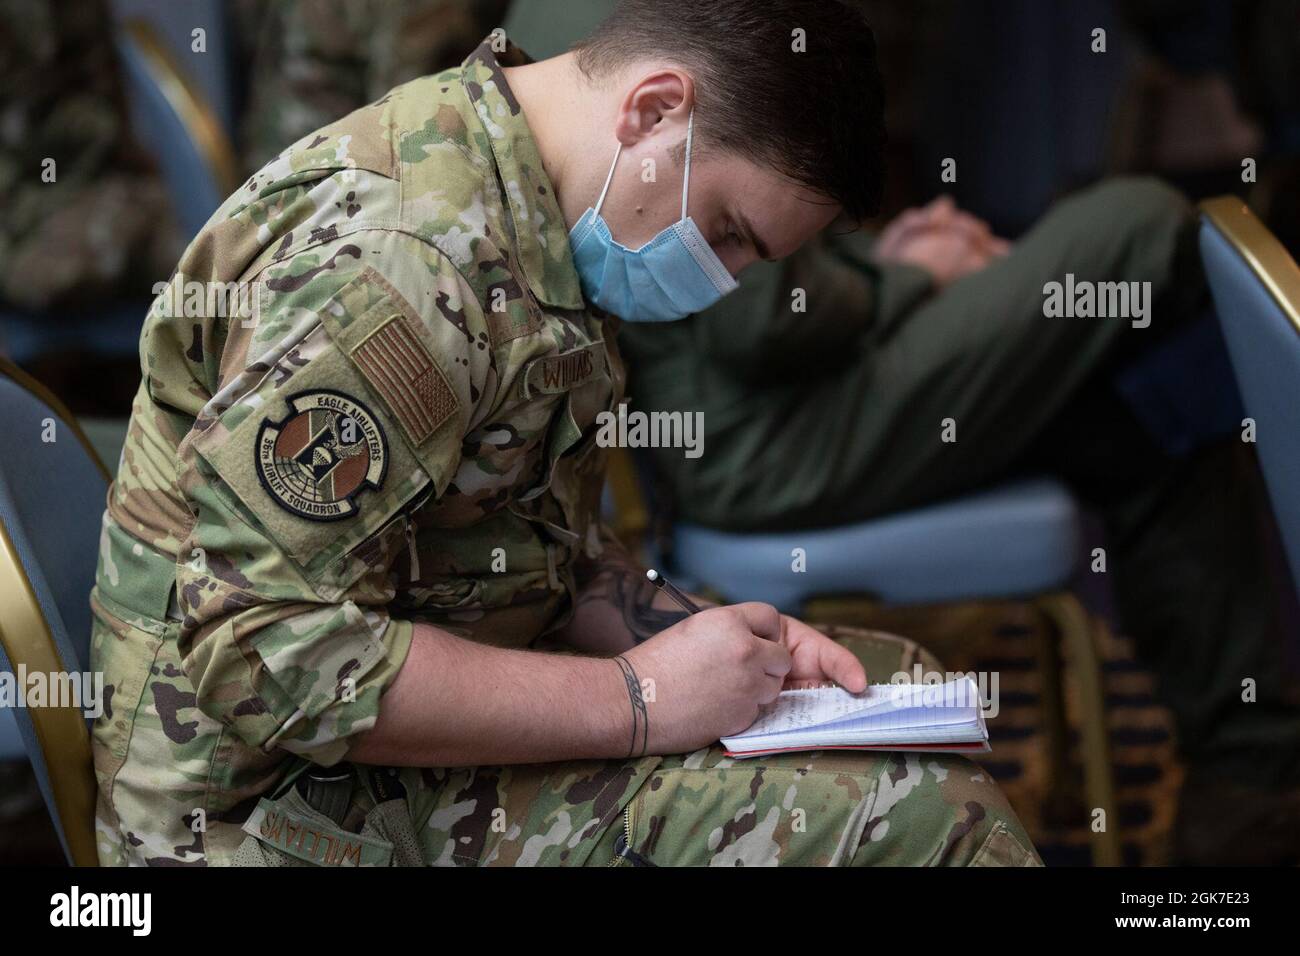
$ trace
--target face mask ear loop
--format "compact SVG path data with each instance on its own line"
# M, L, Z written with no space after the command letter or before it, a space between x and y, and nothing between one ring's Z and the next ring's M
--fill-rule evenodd
M605 199L611 183L613 174L622 148L622 143L620 142L617 147L615 155L601 193L594 208L594 214L598 215Z
M680 220L685 221L687 217L687 208L693 133L693 106L688 117L688 130L686 142L686 156Z

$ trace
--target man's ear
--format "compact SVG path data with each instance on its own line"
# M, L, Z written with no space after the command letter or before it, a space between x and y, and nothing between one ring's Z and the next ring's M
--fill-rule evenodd
M694 100L693 80L687 73L674 69L660 69L644 76L629 90L620 107L616 120L616 137L626 147L632 146L651 136L662 121L680 121L683 129Z

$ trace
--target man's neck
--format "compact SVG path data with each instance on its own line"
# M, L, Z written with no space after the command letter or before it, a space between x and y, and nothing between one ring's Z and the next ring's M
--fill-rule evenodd
M587 139L591 125L591 111L599 104L588 81L578 68L573 53L522 66L504 68L507 81L518 102L535 141L546 173L555 190L557 201L570 229L595 199L588 181L587 165L580 161L588 147Z

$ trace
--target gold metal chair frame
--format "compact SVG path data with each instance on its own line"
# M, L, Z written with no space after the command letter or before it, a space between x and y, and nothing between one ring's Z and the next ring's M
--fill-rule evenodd
M29 713L46 765L51 792L72 861L77 866L96 866L98 861L94 828L94 811L97 791L89 735L82 713L76 708L34 707ZM211 105L171 55L150 23L136 18L123 27L141 52L147 70L187 130L222 191L232 193L242 180L234 150ZM21 662L32 672L55 673L65 671L46 620L8 530L0 522L0 644L15 669ZM42 401L81 444L108 484L112 477L75 418L55 395L8 359L0 355L0 371Z
M141 52L149 73L185 127L213 175L221 191L227 195L234 192L242 181L238 162L229 138L210 103L199 88L179 65L154 28L147 20L137 18L126 21L123 28Z
M78 866L95 866L98 862L93 818L97 791L89 734L82 713L74 708L41 707L29 711L48 774L52 796L73 863ZM147 69L180 119L221 188L226 194L234 191L241 181L238 164L228 137L207 100L177 64L147 20L131 20L124 27L141 52ZM8 531L0 523L0 643L13 666L24 663L29 671L53 673L65 670L48 625ZM56 396L9 360L0 355L0 371L40 399L77 438L108 484L112 477L75 418Z
M1221 196L1201 202L1199 208L1206 220L1212 224L1243 259L1272 296L1295 329L1300 335L1300 268L1286 249L1240 198L1233 196Z
M39 707L28 710L46 765L52 796L74 866L97 866L94 814L97 787L94 775L89 733L81 711L73 707ZM15 669L21 662L31 672L58 673L67 669L58 653L47 622L7 529L0 523L0 644ZM77 438L108 483L110 475L71 413L51 392L4 357L0 357L0 373L10 378L40 399Z

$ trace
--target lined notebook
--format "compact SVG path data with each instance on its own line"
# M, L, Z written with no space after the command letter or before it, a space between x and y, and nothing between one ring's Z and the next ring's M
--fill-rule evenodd
M731 757L743 758L790 751L840 749L876 751L979 752L990 750L977 685L969 676L943 684L873 684L860 694L851 694L837 685L785 690L761 712L756 722L743 732L720 740Z

